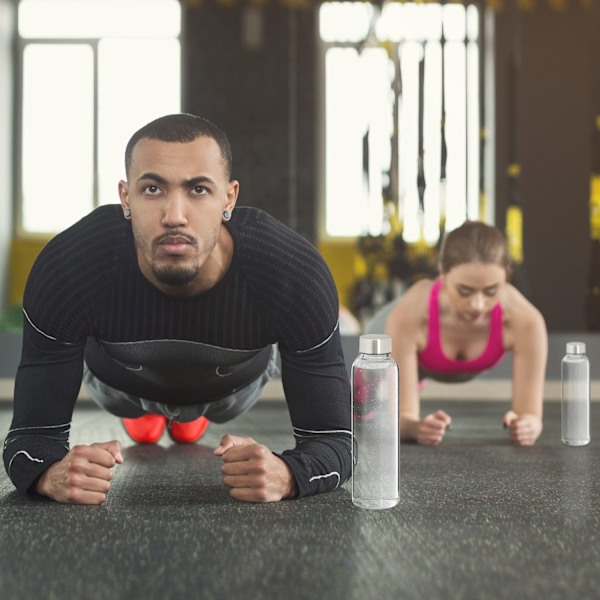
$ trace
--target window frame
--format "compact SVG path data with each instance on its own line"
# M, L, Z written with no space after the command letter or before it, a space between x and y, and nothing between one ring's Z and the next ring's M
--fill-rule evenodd
M22 37L19 28L19 7L21 0L16 0L14 12L14 36L13 77L14 87L13 91L14 115L12 137L13 165L12 189L13 203L13 238L36 241L43 241L54 237L58 232L51 231L45 232L27 230L23 223L23 208L24 204L23 185L23 134L25 114L24 107L24 71L25 65L24 56L28 45L88 45L93 51L93 119L92 123L94 144L92 152L93 168L92 197L92 210L101 205L99 194L99 149L98 145L99 133L99 47L103 39L109 39L114 36L90 37ZM179 34L171 39L177 39L180 45L180 81L179 86L180 106L183 100L184 82L184 64L183 49L184 45L183 8L181 8Z
M478 81L479 91L480 133L483 137L479 145L478 161L482 183L479 192L484 194L484 203L480 205L479 217L493 224L495 220L494 170L494 115L495 111L494 94L494 59L493 54L494 20L493 11L477 2L465 3L465 11L472 4L478 11L478 29L477 42L479 66ZM325 244L343 245L354 242L359 236L348 235L344 236L331 235L327 231L327 171L326 158L327 154L326 123L326 55L330 48L352 48L359 50L364 43L355 41L335 42L322 40L320 30L320 16L318 11L316 15L317 65L316 71L317 81L317 145L318 171L317 175L318 211L318 239ZM403 42L387 40L384 44L390 44L396 52ZM468 51L469 42L464 41L465 55ZM467 146L467 159L471 151L471 147ZM469 181L467 177L465 184L468 193ZM395 198L396 208L403 208L397 206L399 198ZM465 135L467 135L468 121L467 116ZM469 100L466 96L465 103Z

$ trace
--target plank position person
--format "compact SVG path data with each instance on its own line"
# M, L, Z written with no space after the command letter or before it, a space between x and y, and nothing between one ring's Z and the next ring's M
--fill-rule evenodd
M231 178L232 158L228 140L218 128L201 117L183 114L161 117L136 132L126 146L126 180L119 183L120 204L102 206L51 240L41 252L31 271L24 295L24 330L22 356L16 377L13 420L4 445L5 469L17 489L25 494L46 496L63 503L99 504L106 500L114 465L123 462L120 443L114 440L68 448L72 414L82 379L95 402L123 420L126 430L135 441L151 443L159 440L166 426L175 442L196 442L210 420L221 424L245 412L257 401L263 387L276 371L276 347L281 354L282 380L293 427L296 447L277 455L250 438L225 435L214 453L222 458L224 482L235 500L254 502L276 501L332 491L349 478L351 467L350 390L338 331L338 298L330 272L320 255L306 240L264 212L254 208L235 207L240 184Z
M404 440L415 440L421 444L435 445L441 441L452 420L447 413L440 410L420 418L419 381L428 378L448 382L467 381L480 372L491 368L499 362L507 351L513 352L512 393L512 409L504 415L503 420L515 445L533 445L541 433L544 383L547 354L547 333L542 315L508 280L510 273L510 261L504 237L498 229L480 222L467 222L445 236L440 250L438 279L417 281L401 298L388 315L385 330L392 338L393 355L400 367L401 433Z

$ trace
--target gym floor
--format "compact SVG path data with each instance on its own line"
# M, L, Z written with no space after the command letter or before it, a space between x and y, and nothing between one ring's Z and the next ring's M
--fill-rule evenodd
M588 447L568 448L560 443L560 403L546 403L545 429L536 447L518 448L511 446L500 422L508 403L492 401L425 401L423 410L446 409L453 417L453 427L440 447L430 448L403 443L401 463L401 501L393 510L369 511L353 507L348 486L332 493L300 500L260 505L231 501L220 477L220 461L211 452L225 432L249 435L278 451L292 445L290 422L284 402L264 400L231 424L211 426L199 445L173 446L166 435L158 446L135 446L127 439L118 420L90 405L79 405L73 419L72 444L119 438L125 445L125 463L117 468L108 501L101 507L67 506L18 496L3 470L0 476L0 595L3 600L34 598L69 600L124 599L323 599L327 600L466 599L580 599L598 597L600 586L600 446L594 439ZM7 431L11 414L10 403L0 404L0 431ZM592 410L592 436L600 430L600 411Z

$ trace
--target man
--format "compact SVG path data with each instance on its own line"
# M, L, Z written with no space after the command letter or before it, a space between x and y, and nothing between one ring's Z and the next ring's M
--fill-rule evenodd
M114 440L69 449L68 440L73 409L82 380L97 403L122 419L128 434L137 442L157 442L166 426L175 442L196 442L210 420L223 423L246 411L258 398L266 382L275 373L275 343L281 355L282 379L296 441L295 448L276 455L250 438L225 435L214 453L223 459L224 482L234 499L253 502L275 501L334 490L349 477L351 466L350 394L338 330L338 299L330 273L317 251L304 239L259 209L236 206L240 184L231 178L231 151L225 135L209 121L185 114L160 117L135 133L126 148L126 181L119 182L120 205L104 205L50 241L40 254L30 273L24 296L24 329L22 358L16 377L13 421L4 446L5 467L16 488L25 494L46 496L63 503L100 504L106 499L114 466L123 461L119 442Z

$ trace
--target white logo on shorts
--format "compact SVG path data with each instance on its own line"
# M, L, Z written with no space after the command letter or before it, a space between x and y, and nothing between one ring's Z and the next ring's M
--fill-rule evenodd
M220 372L221 366L217 366L216 371L217 376L221 377L225 377L230 375L232 374L231 371L229 372L222 373Z

